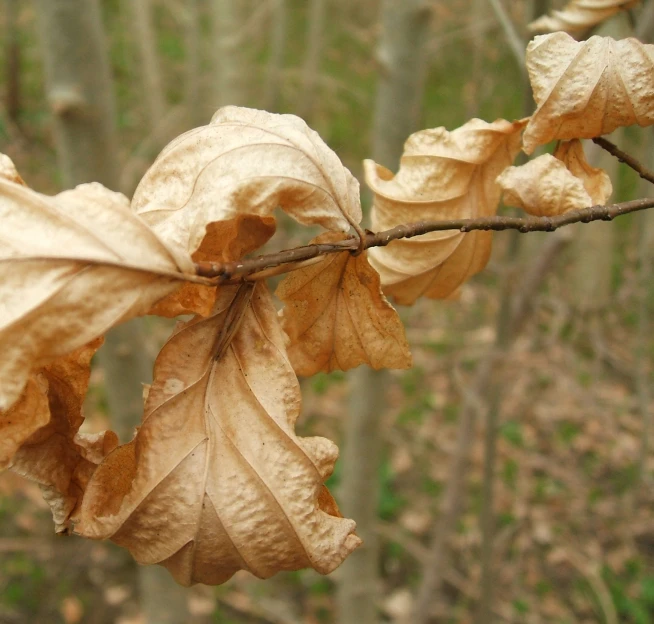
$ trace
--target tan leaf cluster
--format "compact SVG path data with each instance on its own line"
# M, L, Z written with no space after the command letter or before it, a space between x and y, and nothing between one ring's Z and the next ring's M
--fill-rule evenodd
M604 170L592 167L586 160L582 145L579 139L567 142L562 142L553 155L545 154L519 167L509 167L496 180L504 192L503 200L508 205L519 207L535 216L554 216L576 209L605 204L613 191L609 176Z
M187 132L170 143L162 152L139 184L132 201L132 208L169 244L191 254L200 248L209 223L231 221L241 215L252 215L262 218L271 217L275 208L280 207L302 224L319 225L331 230L346 231L361 220L361 213L358 182L342 164L339 158L304 121L294 115L279 115L251 109L228 106L217 111L210 124ZM211 245L214 253L222 253L222 248L244 233L235 225L225 226L220 245ZM255 236L250 247L256 248L265 242L269 235L267 227L261 226L259 239Z
M195 273L190 257L171 251L130 209L126 198L95 183L82 185L53 197L42 195L3 175L0 179L0 338L0 409L7 409L19 398L31 372L91 341L119 322L144 313L157 301L177 288L186 275Z
M262 282L253 287L221 287L212 316L181 324L157 357L153 383L146 402L143 424L132 443L116 448L97 469L88 486L75 531L92 538L109 538L128 548L140 563L161 563L184 585L200 582L210 584L221 583L243 568L264 579L279 571L311 567L324 574L334 569L361 541L354 535L354 521L343 519L323 483L331 473L337 454L336 446L323 438L297 438L293 428L300 409L299 384L285 352L284 339L270 294Z
M372 220L374 231L386 230L400 224L419 221L481 217L495 214L500 196L500 190L494 179L512 163L521 146L520 135L525 123L500 120L490 123L475 119L450 133L442 127L414 133L406 142L398 173L394 175L387 169L368 160L364 162L367 183L374 193ZM454 295L463 282L484 267L490 255L491 233L478 231L464 234L456 230L431 233L410 239L395 240L385 247L369 249L370 264L380 273L384 292L403 304L411 304L421 295L433 298L446 298Z
M290 339L288 355L297 374L306 376L336 370L347 370L366 363L375 369L386 368L409 368L412 361L402 322L397 313L382 294L379 275L369 264L366 252L354 257L347 251L325 256L320 262L288 274L280 284L276 293L285 304L283 311L283 327ZM343 236L336 233L324 233L311 243L326 243L339 241Z
M82 406L89 382L91 358L103 340L98 338L91 343L50 363L30 378L18 402L5 412L0 412L0 424L3 436L0 443L0 468L9 467L14 471L39 483L45 499L51 507L56 533L69 533L71 518L77 510L87 484L97 465L107 453L117 446L118 440L113 431L92 435L78 433L83 420Z
M549 15L545 15L531 22L527 27L533 32L549 32L560 31L571 32L582 31L594 27L620 11L627 10L637 5L641 0L572 0L561 10L553 10Z
M525 151L529 154L538 146L556 139L590 138L609 133L619 127L633 125L647 126L654 123L654 45L643 44L633 38L617 41L607 37L594 36L586 41L578 42L564 32L534 37L527 49L527 66L537 108L530 120L523 137Z

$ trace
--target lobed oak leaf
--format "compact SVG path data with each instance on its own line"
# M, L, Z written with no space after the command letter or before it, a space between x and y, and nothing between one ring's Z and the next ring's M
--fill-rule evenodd
M332 571L360 542L353 521L342 518L323 483L332 471L337 454L336 445L322 438L298 438L293 431L300 408L299 384L286 355L283 336L271 297L264 283L219 288L215 309L209 318L197 317L180 326L162 349L155 364L154 381L148 393L143 423L132 443L119 447L99 466L87 488L75 531L90 538L108 538L129 549L139 563L165 565L180 584L220 584L242 568L264 579L281 570L311 567L324 574Z
M587 30L599 24L620 11L627 10L637 5L641 0L572 0L561 10L553 10L549 15L545 15L533 21L528 25L528 29L533 32L547 32L560 31L571 32Z
M70 530L71 518L76 511L89 478L104 456L119 444L117 437L112 431L97 434L80 434L79 428L83 421L82 406L89 382L91 358L102 342L100 338L47 365L31 378L20 400L6 413L17 417L26 416L21 407L26 397L38 406L38 411L47 416L46 423L24 440L8 462L10 469L38 483L46 501L50 505L57 533L66 533ZM4 426L0 431L4 437L5 431Z
M0 235L0 350L3 355L0 365L0 409L7 409L18 400L31 372L103 334L113 325L145 312L157 301L177 288L186 279L194 279L194 268L190 257L171 251L130 209L126 198L95 183L82 185L53 197L43 195L0 175L0 219L3 224Z
M606 203L612 191L611 180L604 170L590 166L586 160L581 142L576 140L568 142L562 142L553 155L545 154L519 167L508 167L496 180L504 192L504 200L505 204L523 208L527 213L537 216L555 216L569 211Z
M210 223L233 220L242 214L269 219L275 208L280 207L301 223L344 231L361 219L358 182L342 164L338 157L304 121L294 115L279 115L251 109L229 106L217 110L209 125L194 129L173 140L162 152L140 182L132 201L133 209L168 243L189 253L200 249ZM216 254L239 235L238 229L231 228L225 231L221 246L212 250ZM255 241L257 248L268 238L263 226L261 240Z
M523 137L525 152L529 154L538 146L555 139L591 138L609 133L619 127L633 125L647 126L654 123L654 45L643 44L632 38L616 41L608 37L593 36L586 41L578 42L564 32L534 37L527 49L527 66L537 108L529 121Z
M365 252L355 257L345 251L323 257L320 262L287 274L278 287L276 294L285 304L282 315L284 329L290 339L288 354L296 373L305 376L336 370L347 370L365 363L375 369L388 368L410 368L412 361L402 322L397 313L382 294L379 275L370 265ZM314 239L311 243L328 243L340 241L343 236L336 233L326 233Z
M511 122L500 120L490 123L476 119L451 132L441 128L426 130L415 133L406 142L398 173L394 176L389 170L369 160L364 162L366 180L374 194L372 217L373 229L377 231L388 229L400 224L425 220L471 218L495 214L501 192L495 181L496 176L512 163L520 148L520 134L526 121ZM384 291L399 303L410 305L421 295L433 298L446 298L454 295L463 282L485 266L489 258L492 238L490 232L477 231L464 234L457 230L449 230L391 242L387 247L370 248L369 253L370 264L379 272Z

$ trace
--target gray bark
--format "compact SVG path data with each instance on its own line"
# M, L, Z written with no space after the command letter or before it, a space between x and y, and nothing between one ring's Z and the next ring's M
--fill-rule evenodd
M275 0L273 17L271 24L271 38L269 50L269 58L267 67L263 98L263 105L264 109L271 111L277 110L279 106L281 73L284 62L284 57L288 27L288 5L287 0Z
M164 91L160 64L157 53L156 35L152 22L152 10L150 0L127 0L126 3L134 40L138 52L140 71L143 80L141 92L145 98L148 114L148 121L152 129L156 128L161 122L166 110L166 101Z
M118 187L118 162L114 120L115 116L114 98L98 0L37 0L36 4L45 63L46 91L54 118L57 152L65 186L71 187L84 182L97 181L112 189ZM141 325L136 321L119 326L108 334L101 358L106 377L105 383L113 424L124 440L130 436L142 413L142 383L151 375L151 363L146 354ZM182 622L186 620L185 592L169 577L151 582L158 571L142 567L140 584L146 595L142 595L144 606L166 603L166 611L172 619L162 620L155 614L146 613L149 622Z
M375 106L373 130L373 159L382 165L395 169L402 151L404 142L419 124L426 69L425 44L428 32L429 8L425 0L382 0L382 35L378 46L379 80Z
M216 108L228 105L245 105L247 98L246 80L247 74L247 58L244 51L245 43L243 36L246 4L245 0L211 0L212 22L215 56L215 63L214 104Z
M201 37L199 0L190 0L186 5L185 24L185 103L188 120L191 126L198 126L202 124L202 109L200 105L200 79Z
M5 91L4 98L7 117L17 124L20 111L20 63L21 54L19 32L19 0L5 0L5 42L4 46L5 52Z
M326 0L310 0L308 8L308 16L305 60L302 73L302 89L298 114L306 120L310 120L313 111L318 73L319 75L323 49L323 35L327 4Z
M364 541L364 545L350 556L340 569L337 598L340 624L374 624L378 619L379 581L379 544L376 535L377 512L379 495L378 477L382 446L380 417L385 406L385 391L389 380L387 371L373 371L366 367L356 371L351 377L351 399L344 444L343 479L340 495L344 514L357 520L357 531ZM372 156L375 161L392 168L396 168L406 139L418 123L423 91L425 42L428 26L429 7L421 0L385 0L382 9L383 30L379 44L380 56L384 61L378 84L375 112Z
M53 116L58 159L65 187L70 187L83 182L98 181L111 188L117 188L118 178L117 148L115 136L115 109L108 58L102 29L100 9L97 0L37 0L36 4L44 56L47 97Z

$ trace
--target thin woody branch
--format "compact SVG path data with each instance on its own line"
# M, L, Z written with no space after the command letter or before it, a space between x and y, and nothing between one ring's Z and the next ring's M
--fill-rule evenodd
M628 166L635 171L641 178L654 184L654 173L645 168L637 159L623 151L610 141L602 137L597 137L592 139L594 143L598 145L620 161Z
M572 211L554 217L525 217L495 216L470 219L459 219L417 222L398 226L378 233L366 232L364 248L384 246L395 240L414 237L436 231L457 230L464 232L479 230L489 231L516 230L522 233L541 231L550 232L567 225L580 222L586 223L599 220L609 221L622 215L654 207L654 198L647 198L604 206L594 206ZM219 282L237 282L263 270L282 265L292 264L296 267L297 263L333 253L345 251L355 252L359 249L359 238L351 237L335 243L314 244L233 262L225 263L203 261L196 263L197 276L219 278Z

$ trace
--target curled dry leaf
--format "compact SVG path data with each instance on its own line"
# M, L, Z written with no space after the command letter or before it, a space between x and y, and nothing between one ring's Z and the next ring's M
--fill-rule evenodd
M6 414L18 418L30 416L22 408L26 401L34 405L38 412L45 417L45 423L26 439L22 440L20 448L15 451L8 465L14 471L37 482L40 486L45 499L51 507L56 533L66 533L70 530L71 517L76 511L89 478L104 456L117 446L118 440L113 431L92 435L78 433L83 420L82 407L89 380L91 358L103 340L97 339L91 343L49 364L31 377L20 400ZM2 426L0 433L5 448L4 439L6 428ZM0 427L4 424L0 415Z
M593 36L586 41L578 42L564 32L534 37L527 49L527 65L537 107L524 133L524 149L529 155L538 146L555 139L590 138L609 133L619 127L633 125L648 126L654 122L654 45L646 45L632 38L619 41L606 37Z
M612 187L608 174L601 169L590 166L586 160L580 140L561 143L554 155L543 155L519 167L509 167L496 180L504 192L504 202L508 205L519 207L535 216L556 216L572 210L603 204L605 204L612 191Z
M559 31L572 32L584 30L594 27L610 17L621 11L629 9L637 5L641 0L572 0L561 10L554 10L548 15L543 16L527 25L532 32L550 32Z
M372 220L374 231L385 230L400 224L426 220L482 217L495 214L501 192L495 181L497 175L512 163L520 148L520 134L525 122L511 122L500 120L490 123L475 119L451 132L441 128L417 132L407 140L398 173L394 176L390 171L371 161L364 162L367 183L374 193ZM387 246L369 249L370 264L380 273L384 292L403 304L412 304L418 297L445 298L452 296L463 282L484 267L489 258L492 233L479 231L464 234L457 230L432 233L413 238L393 241Z
M206 234L199 248L191 255L194 261L208 261L231 262L238 260L264 243L275 233L276 225L275 219L271 217L262 218L252 215L239 215L230 221L212 222L207 225ZM182 287L156 304L150 311L151 314L167 317L173 317L190 313L208 316L213 308L217 292L217 287L191 283L185 283Z
M402 322L397 313L382 294L379 275L370 265L365 252L355 257L346 252L326 255L320 262L287 274L275 292L286 305L283 311L283 326L290 339L288 354L296 373L308 376L321 372L350 369L365 363L374 368L410 368L411 357ZM315 243L337 242L343 236L336 233L326 233L311 241Z
M194 269L190 257L172 253L142 221L130 211L126 198L95 183L83 185L53 197L45 196L0 175L0 268L0 350L3 356L0 362L0 409L7 409L19 398L31 372L103 334L113 325L145 312L158 300L179 287L183 279L193 279Z
M233 220L240 215L250 215L262 218L270 217L276 208L280 207L301 223L320 225L328 229L346 231L361 219L358 182L342 164L338 157L304 121L294 115L280 115L244 108L229 106L217 111L210 124L187 132L170 143L162 152L140 182L132 201L133 208L167 242L191 254L200 248L210 223ZM222 246L228 245L238 234L238 228L230 227L223 232ZM261 237L248 246L256 248L268 239L265 226L260 228ZM214 254L222 248L212 245Z
M605 205L611 195L613 190L611 181L609 176L603 169L594 167L587 162L582 144L580 140L576 139L571 141L562 141L559 145L554 153L555 157L563 162L571 173L583 182L584 188L588 194L591 204L586 205Z
M24 181L18 172L12 160L6 155L0 153L0 178L4 178L19 185L26 186Z
M244 287L225 286L220 289L214 312L209 318L197 318L180 325L157 357L153 382L147 398L143 424L132 443L118 448L104 460L88 485L75 531L90 538L109 538L128 548L139 563L165 565L180 584L220 584L242 568L264 578L279 571L311 567L324 574L332 571L360 542L353 521L343 519L323 483L331 473L338 452L334 444L324 438L297 438L293 428L300 409L299 384L286 355L283 336L271 297L264 283L257 283L253 292Z

